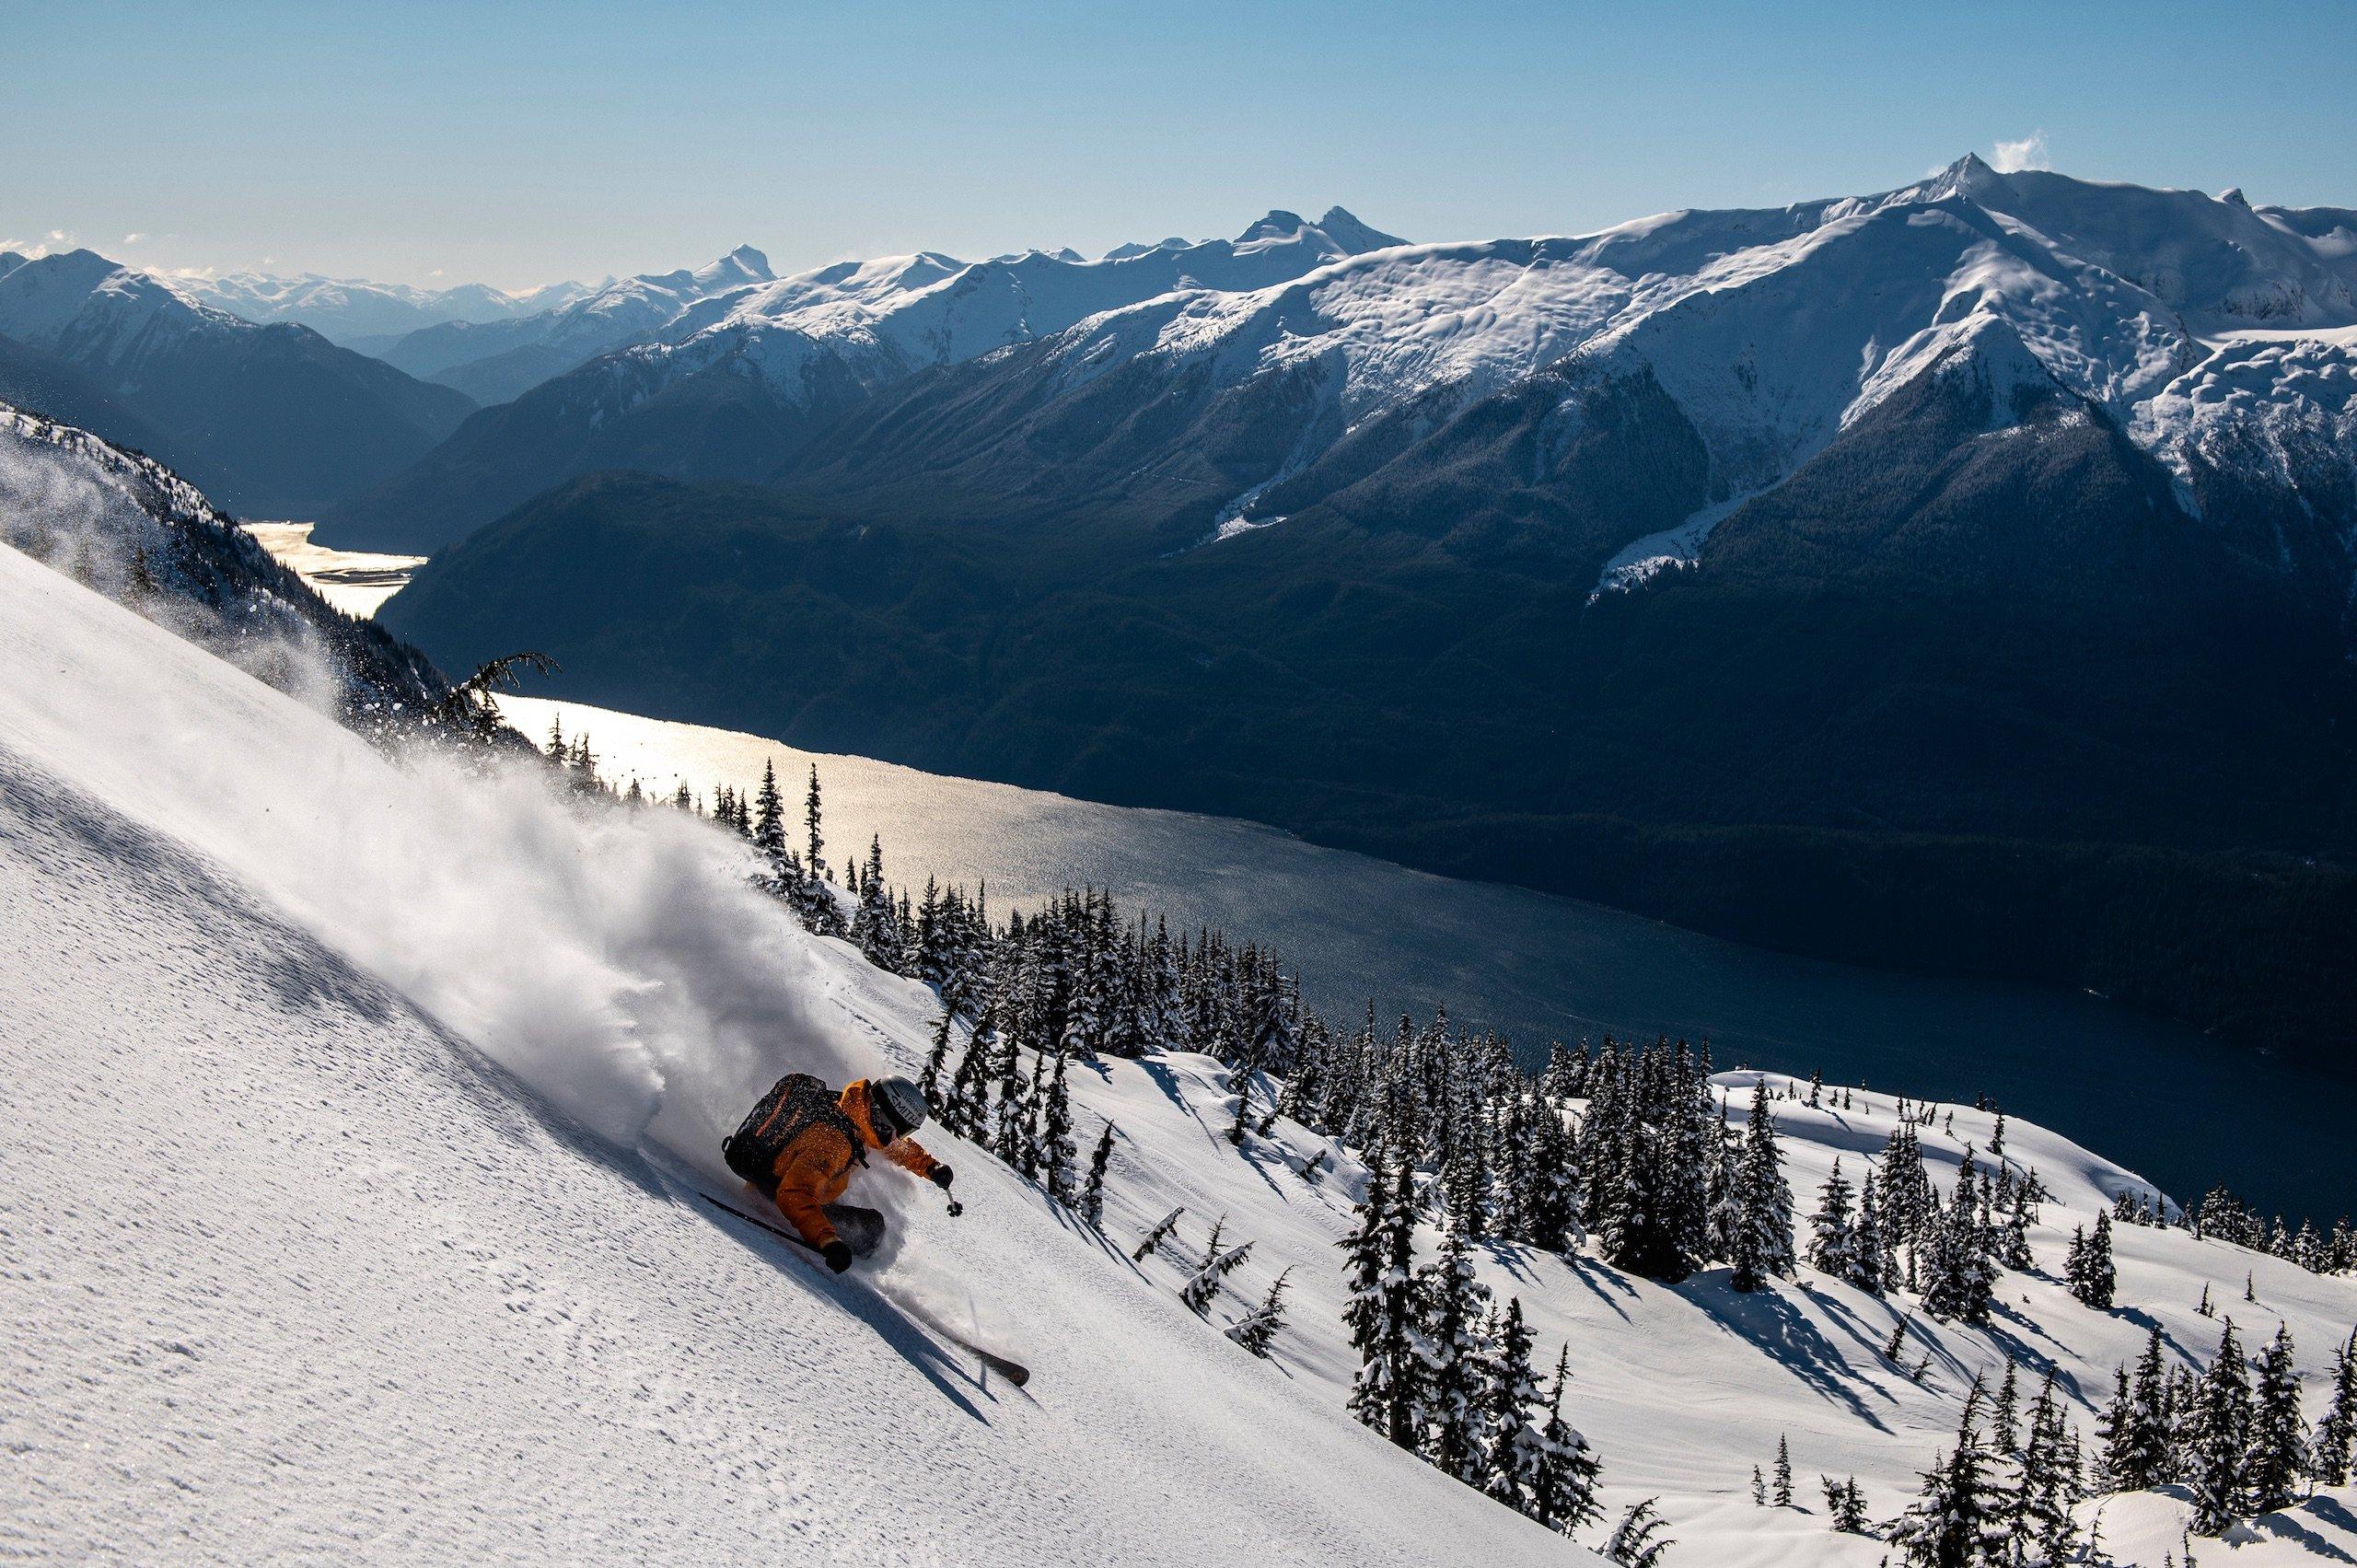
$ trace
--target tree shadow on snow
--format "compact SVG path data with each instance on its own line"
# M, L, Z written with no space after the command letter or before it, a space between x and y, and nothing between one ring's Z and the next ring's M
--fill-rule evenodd
M1207 1137L1216 1139L1218 1135L1186 1099L1178 1085L1177 1075L1166 1063L1149 1059L1141 1059L1139 1064L1148 1077L1170 1101L1202 1127Z
M2280 1539L2295 1544L2305 1552L2328 1561L2348 1563L2357 1562L2357 1558L2305 1525L2295 1516L2300 1508L2297 1504L2293 1509L2269 1515L2248 1521L2245 1527L2254 1536ZM2310 1499L2305 1507L2322 1515L2328 1509L2339 1516L2333 1524L2357 1523L2330 1498Z
M1627 1309L1603 1288L1606 1283L1616 1286L1623 1296L1634 1299L1638 1293L1618 1272L1602 1264L1591 1264L1590 1260L1576 1255L1564 1258L1569 1270L1576 1279L1625 1322L1632 1321Z
M1749 1341L1829 1402L1841 1404L1859 1419L1887 1434L1890 1429L1849 1386L1854 1373L1834 1345L1781 1291L1771 1286L1748 1294L1735 1292L1727 1283L1725 1271L1713 1270L1674 1288L1728 1331Z

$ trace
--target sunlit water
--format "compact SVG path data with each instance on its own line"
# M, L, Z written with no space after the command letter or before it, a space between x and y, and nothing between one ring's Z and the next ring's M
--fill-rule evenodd
M298 573L329 603L347 614L363 619L373 617L381 605L403 586L426 557L333 550L309 542L314 524L307 522L262 522L244 525L274 557Z
M560 717L568 735L586 734L606 776L667 800L681 781L708 805L715 784L749 790L773 760L795 819L809 766L821 772L829 858L839 864L880 833L892 882L920 888L926 877L987 888L995 911L1031 905L1071 886L1100 887L1186 929L1207 924L1272 945L1303 972L1306 998L1331 1016L1425 1015L1445 1003L1456 1022L1507 1032L1530 1058L1550 1039L1667 1036L1710 1040L1721 1063L1748 1062L1950 1101L1983 1093L2187 1196L2223 1178L2256 1202L2328 1219L2357 1199L2357 1080L2301 1070L2083 995L2021 984L1927 979L1805 959L1713 939L1610 910L1511 888L1434 877L1237 820L1099 805L997 784L940 776L857 757L812 753L752 736L537 699L509 698L511 722L537 739ZM415 559L331 551L308 543L308 525L257 525L257 535L343 609L371 615L419 563Z

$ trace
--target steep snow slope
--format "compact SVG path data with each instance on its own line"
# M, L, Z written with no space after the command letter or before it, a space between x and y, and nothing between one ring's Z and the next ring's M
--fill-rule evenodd
M0 981L11 1051L0 1095L13 1132L0 1163L0 1436L12 1455L0 1539L13 1553L251 1561L326 1555L946 1561L1552 1562L1577 1560L1558 1539L1389 1450L1342 1417L1321 1379L1248 1359L980 1156L945 1140L971 1212L953 1224L914 1182L871 1179L911 1237L885 1287L968 1330L1003 1337L1039 1369L1028 1396L991 1379L896 1308L689 1201L686 1174L714 1179L714 1137L760 1083L788 1065L841 1075L905 1061L929 1005L739 889L727 841L673 815L573 817L528 781L396 768L323 720L11 551L0 558Z
M506 1557L726 1551L868 1560L889 1527L902 1556L949 1560L1564 1561L1565 1547L1351 1426L1337 1253L1364 1171L1296 1126L1228 1146L1229 1074L1204 1057L1167 1055L1075 1074L1082 1137L1120 1125L1102 1243L974 1151L941 1138L970 1211L952 1223L923 1187L885 1173L868 1183L910 1237L871 1300L689 1201L686 1180L720 1183L712 1144L761 1083L788 1065L841 1076L914 1062L935 1008L929 993L799 933L748 891L735 841L667 811L569 813L531 780L395 767L312 715L12 552L0 554L0 981L13 1040L0 1225L16 1241L0 1302L0 1430L25 1481L0 1507L0 1539L47 1555L133 1542L219 1557L357 1551ZM2016 1121L2004 1146L2057 1194L2033 1237L2041 1272L2005 1277L1996 1326L1910 1330L1932 1370L1919 1386L1878 1355L1905 1309L1811 1274L1744 1297L1715 1270L1673 1288L1511 1246L1486 1249L1485 1279L1523 1300L1542 1353L1572 1347L1571 1417L1598 1445L1612 1507L1658 1494L1685 1562L1875 1562L1879 1543L1828 1532L1813 1478L1859 1476L1875 1518L1895 1515L1949 1433L1970 1379L2011 1354L2061 1375L2081 1427L2154 1321L2176 1353L2206 1359L2220 1326L2193 1310L2204 1286L2250 1336L2289 1323L2311 1378L2357 1315L2357 1285L2178 1232L2118 1229L2121 1308L2084 1310L2053 1279L2070 1227L2139 1179L2069 1142ZM1895 1121L1881 1092L1847 1109L1774 1106L1802 1212L1837 1157L1857 1177ZM1175 1287L1216 1215L1257 1249L1202 1325L1176 1304ZM1292 1316L1271 1364L1253 1363L1215 1333L1289 1266ZM2235 1562L2288 1562L2340 1527L2347 1494L2264 1527ZM1003 1343L1039 1369L1029 1396L1007 1390L923 1330L924 1318ZM1991 1139L1993 1118L1963 1109L1923 1139L1935 1177ZM1747 1479L1788 1439L1803 1505L1755 1510ZM2166 1499L2113 1499L2106 1538L2160 1540L2173 1527ZM1177 1255L1130 1267L1126 1248L1178 1203ZM1723 1074L1740 1119L1750 1075Z

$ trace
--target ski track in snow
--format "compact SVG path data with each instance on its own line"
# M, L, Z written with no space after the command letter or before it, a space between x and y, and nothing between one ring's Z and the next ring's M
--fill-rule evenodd
M927 991L875 970L743 888L735 841L679 815L568 808L532 778L392 765L325 720L21 556L0 551L0 1110L12 1132L0 1159L0 1551L41 1558L784 1558L800 1561L1566 1562L1582 1554L1352 1424L1339 1252L1364 1173L1345 1157L1310 1182L1298 1173L1330 1145L1293 1124L1230 1148L1231 1074L1206 1057L1172 1054L1074 1071L1077 1141L1119 1123L1102 1240L958 1139L926 1138L959 1168L960 1220L928 1185L879 1170L854 1194L893 1213L901 1249L849 1284L686 1195L731 1190L714 1144L758 1088L787 1067L842 1076L914 1065L936 1008ZM2311 1384L2357 1314L2357 1285L2181 1233L2117 1228L2120 1309L2087 1312L2055 1280L2069 1232L2135 1177L2034 1125L2011 1123L2005 1147L2058 1194L2032 1236L2042 1272L2006 1276L1991 1329L1915 1325L1933 1370L1919 1387L1878 1356L1902 1308L1810 1274L1743 1297L1714 1270L1672 1288L1509 1245L1482 1249L1486 1282L1523 1299L1542 1360L1572 1346L1568 1417L1597 1444L1610 1511L1658 1493L1677 1564L1875 1563L1882 1546L1827 1530L1815 1477L1857 1475L1875 1519L1895 1516L1951 1433L1968 1382L2012 1353L2060 1371L2081 1431L2154 1320L2176 1350L2207 1357L2220 1326L2193 1310L2204 1282L2250 1338L2289 1322ZM1880 1088L1853 1111L1775 1105L1801 1212L1837 1156L1854 1179L1894 1124ZM2357 1545L2345 1492L2202 1556L2261 1568ZM2104 1502L2106 1539L2123 1562L2176 1550L2183 1503L2153 1494ZM1200 1323L1175 1298L1213 1218L1257 1249ZM1290 1264L1289 1319L1271 1362L1255 1362L1219 1335ZM1991 1117L1966 1109L1923 1140L1936 1179L1992 1132ZM1754 1509L1747 1483L1789 1438L1802 1506ZM1031 1363L1031 1388L1013 1391L926 1321ZM1174 1253L1132 1268L1126 1252L1173 1205L1186 1206ZM1739 1115L1750 1075L1724 1074Z

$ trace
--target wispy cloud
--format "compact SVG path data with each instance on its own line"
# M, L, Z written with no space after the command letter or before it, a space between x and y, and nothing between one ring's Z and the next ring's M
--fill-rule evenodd
M126 245L134 245L141 242L147 238L147 235L142 231L134 231L124 235L122 242Z
M1990 159L1991 167L1999 172L2007 173L2031 169L2049 169L2051 165L2047 135L2041 129L2017 140L1998 139L1994 144Z

